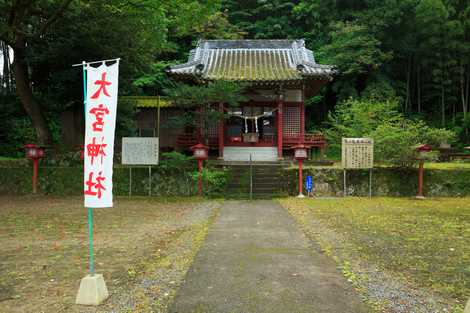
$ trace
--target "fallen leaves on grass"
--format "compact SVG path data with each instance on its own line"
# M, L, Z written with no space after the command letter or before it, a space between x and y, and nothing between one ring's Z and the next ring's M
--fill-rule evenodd
M417 288L426 288L441 295L451 303L457 303L456 309L461 309L459 303L465 303L470 293L470 225L470 199L461 198L431 199L420 201L402 198L343 198L339 199L320 199L310 200L284 199L280 201L315 240L317 240L327 254L335 256L334 250L347 247L351 255L356 255L363 261L368 262L405 280ZM348 242L338 242L335 247L319 232L309 227L309 220L316 220ZM357 278L353 272L343 264L343 272L353 283Z

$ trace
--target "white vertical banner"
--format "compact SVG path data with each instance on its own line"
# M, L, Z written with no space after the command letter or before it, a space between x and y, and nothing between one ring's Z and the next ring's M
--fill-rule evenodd
M113 198L112 191L114 143L118 88L119 62L117 62L112 65L108 66L104 63L96 69L87 64L87 92L85 118L85 125L84 189L85 207L90 208L101 208L113 206Z

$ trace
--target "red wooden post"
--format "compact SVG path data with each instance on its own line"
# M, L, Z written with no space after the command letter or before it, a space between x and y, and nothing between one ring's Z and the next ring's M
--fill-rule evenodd
M418 192L416 198L419 199L424 199L423 190L423 185L424 167L424 162L425 161L421 160L419 162L419 166L418 185Z
M26 144L24 147L26 156L32 160L33 164L32 188L34 194L35 193L37 192L37 183L38 173L39 159L43 157L44 157L44 149L33 144Z
M34 194L37 193L37 184L38 170L38 166L39 160L38 158L34 158L33 160L32 158L33 164L33 171L32 182L33 192Z
M277 116L278 116L277 130L278 144L278 159L282 159L283 155L283 127L283 97L282 90L281 92L278 99L278 112Z
M199 172L198 181L198 195L201 196L202 196L202 164L203 160L202 159L198 159L198 168Z
M221 115L219 123L218 134L218 138L219 154L219 158L223 158L224 142L224 119L223 115L224 111L224 106L222 102L220 103L219 104L219 112Z

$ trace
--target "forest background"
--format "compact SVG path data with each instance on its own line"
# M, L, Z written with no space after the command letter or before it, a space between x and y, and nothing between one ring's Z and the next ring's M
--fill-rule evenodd
M0 156L16 156L24 143L59 144L60 136L59 115L65 110L82 107L81 71L70 66L85 60L97 60L121 57L120 95L164 95L171 82L163 71L168 65L185 62L190 49L194 48L198 39L305 39L306 47L313 50L318 63L335 65L341 73L318 95L307 99L307 129L311 131L330 127L331 115L337 105L355 99L363 101L391 101L398 105L398 111L410 120L422 121L432 126L452 130L456 135L461 146L469 143L470 35L470 2L466 0L302 0L294 1L272 0L241 1L223 0L126 0L0 0L0 88ZM120 106L118 114L118 130L121 135L132 135L135 130L133 119L134 108Z

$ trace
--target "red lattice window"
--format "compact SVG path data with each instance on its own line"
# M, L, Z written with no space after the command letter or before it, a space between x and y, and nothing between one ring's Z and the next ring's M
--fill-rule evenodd
M210 138L218 138L218 132L219 120L218 120L214 118L211 118L204 121L203 122L203 136ZM210 110L217 111L218 111L218 105L212 105Z
M214 121L207 122L204 129L204 133L207 137L212 138L217 138L218 136L218 121L214 120Z
M283 116L283 136L287 137L291 137L300 135L301 123L300 108L297 106L286 106L284 107Z

